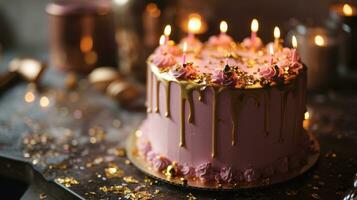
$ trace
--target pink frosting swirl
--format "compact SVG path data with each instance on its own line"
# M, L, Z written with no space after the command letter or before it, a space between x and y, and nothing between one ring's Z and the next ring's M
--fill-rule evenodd
M176 60L175 57L170 54L166 53L157 53L159 54L155 54L151 62L159 68L168 67L173 65L176 64Z
M161 171L167 168L167 166L171 164L170 160L169 160L166 158L162 156L157 156L153 159L152 163L153 167L153 169L157 171Z
M219 84L229 87L234 87L236 84L238 79L236 74L234 71L233 72L229 66L226 66L223 70L219 70L214 72L212 79L213 82Z
M196 176L202 181L205 182L209 182L214 180L215 178L215 171L211 163L204 163L200 165L195 169Z
M293 62L291 63L290 63L289 67L289 71L295 74L299 74L299 72L302 68L303 70L303 65L299 62Z
M217 36L211 36L208 41L208 44L214 46L223 46L228 47L234 42L232 38L228 35L226 34L222 34L222 33Z
M254 43L252 41L250 37L246 37L248 38L245 38L241 44L243 47L251 49L249 48L252 48L259 49L263 47L263 45L262 40L258 37L256 37L256 39Z
M233 180L233 169L232 171L231 167L223 167L220 171L219 176L220 174L220 178L223 182L227 183L231 183Z
M181 165L177 168L179 168L179 173L184 176L188 178L194 177L195 176L195 172L194 168L189 166L190 165L184 164L182 165Z
M189 79L196 74L196 70L195 69L192 65L193 64L189 64L182 66L183 65L178 65L169 72L177 79Z
M268 65L263 66L261 69L260 67L260 71L259 73L264 79L268 80L272 80L274 76L275 77L277 74L277 72L274 66Z
M159 53L163 54L167 53L172 55L174 56L178 56L182 53L180 49L177 46L168 44L169 45L160 45L157 49L156 47L155 54L159 54Z
M255 170L251 168L247 169L244 171L244 179L248 182L252 182L257 180L258 178L257 174Z

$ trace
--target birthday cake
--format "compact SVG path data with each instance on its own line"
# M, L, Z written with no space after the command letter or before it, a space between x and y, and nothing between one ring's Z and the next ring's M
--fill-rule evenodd
M307 155L312 152L311 147L311 141L302 126L306 109L306 68L300 61L295 49L282 47L279 41L265 45L255 36L246 39L242 42L235 42L225 31L218 35L210 37L208 41L204 43L192 36L184 38L180 43L176 44L167 38L161 38L161 44L148 59L147 80L147 118L136 133L138 154L154 170L170 177L178 177L185 181L193 181L205 184L238 184L246 185L260 183L274 177L284 175L300 169L306 162Z

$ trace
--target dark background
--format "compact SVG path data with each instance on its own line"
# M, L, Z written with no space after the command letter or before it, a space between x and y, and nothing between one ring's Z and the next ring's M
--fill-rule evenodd
M219 16L229 22L229 32L237 39L242 39L243 36L249 34L249 25L252 18L255 17L260 21L260 33L264 39L268 39L272 37L272 31L275 24L285 28L290 18L294 17L299 20L309 24L320 24L328 17L328 8L332 0L270 0L268 1L260 0L238 1L226 0L182 0L177 3L185 5L185 9L201 9L210 15ZM46 50L48 41L47 15L45 11L45 7L47 3L52 2L49 0L0 0L0 43L4 49L15 48L20 48L30 52L34 49ZM144 0L128 0L131 1L138 1L143 4L150 1ZM209 27L210 30L217 31L218 27L218 22L216 27ZM171 1L166 0L165 4L170 4ZM155 1L160 4L162 1Z

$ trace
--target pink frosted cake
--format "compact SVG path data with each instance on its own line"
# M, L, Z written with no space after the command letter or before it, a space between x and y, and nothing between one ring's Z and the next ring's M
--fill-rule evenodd
M137 146L140 157L156 171L172 177L178 177L188 182L193 181L205 184L226 184L245 185L254 184L297 171L306 163L307 154L311 153L311 141L302 126L306 109L306 68L299 60L294 49L284 48L279 44L275 46L271 44L264 46L259 39L255 45L247 39L241 43L237 43L225 33L211 37L205 44L192 37L184 38L177 46L171 41L159 46L153 54L148 58L147 91L147 118L137 132ZM182 50L187 46L187 51Z

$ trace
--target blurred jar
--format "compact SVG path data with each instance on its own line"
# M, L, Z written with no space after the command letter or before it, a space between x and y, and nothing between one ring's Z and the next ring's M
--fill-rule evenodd
M88 73L97 66L116 66L117 59L116 58L117 54L115 42L114 19L111 1L105 0L88 1L80 0L60 0L48 4L46 10L49 16L50 48L50 58L52 66L64 71L72 71L80 73Z

